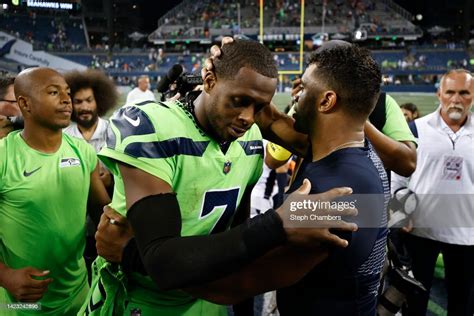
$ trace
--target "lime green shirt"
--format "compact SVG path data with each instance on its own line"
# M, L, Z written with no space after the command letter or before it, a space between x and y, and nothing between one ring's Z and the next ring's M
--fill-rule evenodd
M61 315L77 312L79 308L77 300L80 295L85 299L85 289L87 289L87 273L84 260L86 207L90 183L90 175L98 162L94 149L84 141L63 134L61 146L54 154L48 154L37 151L28 146L22 138L20 132L13 132L0 141L0 261L13 269L17 269L29 266L41 270L50 270L49 277L54 279L40 302L41 308L40 315ZM0 287L0 304L15 302L13 298ZM7 312L3 308L0 313Z
M230 224L235 211L239 205L246 187L255 184L261 175L263 163L263 145L260 130L255 125L241 137L232 143L225 154L221 151L218 143L205 134L197 125L192 114L179 102L154 103L150 102L140 105L123 107L111 118L106 147L98 154L101 159L114 174L115 184L113 199L111 206L123 215L127 213L123 181L117 166L117 161L136 167L167 182L176 193L180 208L182 221L181 236L203 235L226 230ZM117 280L103 274L110 274L102 269L100 281L105 291L99 291L93 288L88 310L95 315L98 311L94 306L102 308L100 315L119 313L117 307L118 301L126 299L129 303L123 314L128 316L133 308L138 308L146 315L189 315L189 316L226 314L225 308L202 300L196 299L181 291L160 291L151 279L137 273L132 274L127 280L126 293L122 299L109 297L119 292L111 288L121 289L123 285L117 285ZM100 258L95 262L104 268L104 260ZM113 309L109 304L116 305Z
M390 95L386 94L386 99L385 103L386 109L386 119L385 124L382 129L382 133L387 136L395 140L400 141L410 141L416 144L416 140L414 136L411 132L409 128L405 118L398 104Z

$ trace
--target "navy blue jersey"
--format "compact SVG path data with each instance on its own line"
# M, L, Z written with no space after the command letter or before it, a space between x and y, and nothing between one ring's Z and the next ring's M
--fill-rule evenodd
M387 229L386 207L389 195L389 187L386 174L382 163L367 141L364 148L345 148L332 153L328 156L316 162L311 162L311 156L303 162L296 178L289 191L293 191L300 187L305 178L311 181L312 187L311 193L321 193L336 187L351 187L354 194L368 194L380 196L381 199L371 200L369 205L357 205L359 212L369 212L369 216L376 216L380 225L368 228L360 228L356 233L337 233L349 241L349 246L345 248L331 248L329 257L312 270L299 282L293 286L278 290L278 307L282 315L375 315L379 282L385 258ZM358 222L355 218L349 218L345 220Z

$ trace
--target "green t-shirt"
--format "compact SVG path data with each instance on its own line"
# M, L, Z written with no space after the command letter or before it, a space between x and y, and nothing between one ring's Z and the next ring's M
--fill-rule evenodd
M79 307L77 299L81 294L85 300L84 290L87 286L87 273L83 257L85 242L85 228L86 208L90 182L90 175L97 165L97 157L93 148L84 141L63 134L61 146L56 153L48 154L37 151L28 146L22 138L20 132L13 132L0 141L0 261L14 269L30 266L37 269L50 271L48 276L54 279L44 296L39 302L42 306L41 315L64 315L68 311L75 312L70 306L75 305L76 314ZM11 303L14 299L0 287L0 304ZM5 309L1 309L0 314L7 313Z
M167 182L177 194L182 220L181 236L203 235L226 230L229 226L235 211L239 204L246 187L257 182L262 172L263 156L262 136L256 124L243 136L232 143L225 154L221 151L218 143L205 134L197 125L192 114L179 102L154 103L150 102L137 106L130 106L122 108L112 117L107 139L107 147L102 149L98 156L114 174L115 184L112 207L122 214L127 213L123 183L116 162L119 161L138 168ZM126 313L135 307L148 311L153 315L215 315L225 313L225 309L204 301L196 299L181 291L160 291L149 277L134 273L128 279L127 293L129 304ZM98 306L100 297L94 296L90 305ZM108 280L102 279L106 293Z
M385 124L382 129L382 133L387 136L395 140L400 141L410 141L416 144L416 140L409 128L405 118L398 104L390 95L386 94L386 99L385 103L386 111L386 117Z

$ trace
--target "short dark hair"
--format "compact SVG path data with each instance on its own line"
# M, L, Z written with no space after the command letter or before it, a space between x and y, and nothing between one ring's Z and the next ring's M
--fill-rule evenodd
M278 78L278 72L276 63L270 50L258 42L247 40L234 40L234 42L223 45L221 49L221 57L217 58L213 61L216 75L217 78L232 79L234 78L242 67L247 67L266 77L273 78Z
M343 106L349 113L358 116L368 116L374 108L380 92L381 80L381 71L376 61L372 58L369 50L357 46L346 42L338 41L330 41L311 54L308 61L309 64L315 64L317 67L312 76L331 89L335 91Z
M116 106L118 101L118 94L115 85L112 80L107 77L103 72L96 70L88 70L84 71L75 71L69 72L64 75L65 79L71 90L71 99L79 90L84 89L91 88L93 91L97 106L97 112L99 116L103 116L110 110Z
M8 88L14 84L15 77L9 76L3 76L5 77L0 77L0 99L4 99L7 93Z
M405 109L413 113L418 113L418 109L416 105L412 103L405 103L400 105L400 108Z

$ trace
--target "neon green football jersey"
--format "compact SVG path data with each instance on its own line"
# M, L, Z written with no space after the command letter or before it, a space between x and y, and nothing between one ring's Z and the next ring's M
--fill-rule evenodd
M117 161L136 167L167 182L176 193L180 207L182 222L181 236L204 235L227 230L247 186L255 184L261 175L263 160L262 135L255 124L247 133L232 143L225 154L221 150L218 143L205 134L197 125L193 116L180 102L168 102L162 103L144 102L140 105L123 107L112 117L107 139L107 145L99 154L100 158L114 174L115 184L113 200L110 206L123 215L127 213L123 182L117 166ZM88 311L101 310L100 315L112 315L119 310L128 316L135 308L143 315L226 315L226 308L193 297L181 291L160 291L149 277L134 273L127 278L105 263L100 257L95 264L96 273L103 276L93 282ZM111 288L115 287L125 290L120 294ZM129 302L126 307L120 305L120 300ZM104 298L104 293L111 294L114 298Z
M69 315L76 314L86 298L88 288L87 273L84 260L86 207L90 183L90 175L95 168L98 160L93 148L82 140L63 134L61 146L55 153L49 154L37 151L28 146L22 138L20 132L13 132L0 141L0 261L13 269L23 268L28 266L41 270L50 270L48 277L54 278L40 302L42 308L35 313L43 315ZM13 298L5 289L0 288L0 315L14 314L13 310L7 309L3 304L15 302ZM34 313L33 311L17 311L20 315Z

